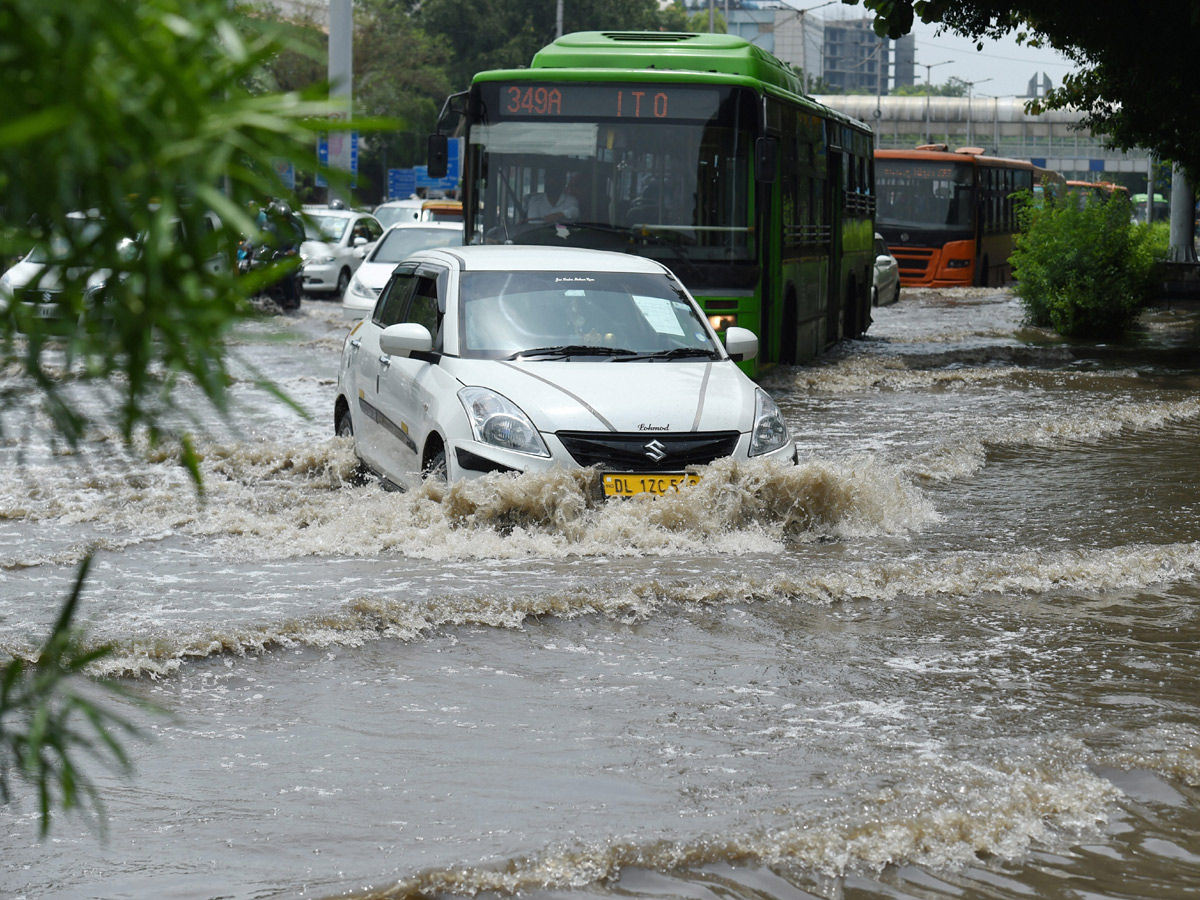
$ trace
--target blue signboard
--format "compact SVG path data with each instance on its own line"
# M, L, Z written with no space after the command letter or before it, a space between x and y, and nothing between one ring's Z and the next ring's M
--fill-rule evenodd
M406 199L415 195L417 186L416 171L411 168L403 169L391 167L388 171L388 180L387 199Z

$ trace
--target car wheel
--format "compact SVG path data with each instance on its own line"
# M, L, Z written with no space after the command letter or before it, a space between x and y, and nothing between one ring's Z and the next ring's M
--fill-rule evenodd
M446 454L444 448L439 448L427 461L423 469L422 474L423 478L436 481L445 484L448 478Z
M335 422L335 435L340 438L354 438L353 425L349 408L341 411ZM371 474L367 466L358 458L356 452L356 466L349 479L349 483L356 486L367 484Z
M344 268L339 273L336 290L336 297L339 301L343 297L349 285L351 277L350 271Z
M892 301L893 304L899 303L901 291L901 286L899 282L897 282L894 293Z

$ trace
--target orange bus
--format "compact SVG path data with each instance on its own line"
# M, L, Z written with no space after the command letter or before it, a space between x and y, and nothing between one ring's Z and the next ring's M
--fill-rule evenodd
M1044 173L1026 161L985 156L981 148L962 148L950 153L944 144L921 146L913 150L876 150L874 155L877 202L876 230L884 237L899 265L902 285L922 287L1002 285L1011 279L1009 260L1018 226L1015 193L1023 190L1031 192Z
M1111 182L1103 181L1092 182L1077 180L1069 180L1065 182L1067 190L1074 192L1078 195L1077 199L1080 204L1085 203L1089 198L1096 202L1107 202L1115 196L1123 196L1126 200L1130 200L1130 193L1128 188Z

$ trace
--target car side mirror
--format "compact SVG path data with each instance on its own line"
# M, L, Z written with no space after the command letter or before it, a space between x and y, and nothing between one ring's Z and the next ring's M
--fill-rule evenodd
M757 336L750 330L736 326L730 326L725 333L725 346L728 353L734 361L748 361L753 359L757 356L759 345Z
M368 242L367 238L360 236L356 236L353 241L353 245L356 247L361 247L365 246Z
M399 356L420 353L428 353L432 348L433 341L430 332L425 326L415 323L400 323L386 327L380 334L379 342L381 351L386 354Z

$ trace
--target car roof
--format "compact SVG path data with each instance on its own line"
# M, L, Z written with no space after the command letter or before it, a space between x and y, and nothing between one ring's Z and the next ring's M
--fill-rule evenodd
M562 247L501 245L468 245L460 247L421 251L408 258L412 261L436 261L467 271L557 271L568 270L662 274L669 270L661 263L635 255L621 252Z
M400 230L429 229L440 230L463 231L463 224L459 222L435 221L424 221L413 220L409 221L400 221L386 227L385 231Z
M374 218L371 213L350 209L340 209L323 206L314 206L306 205L302 208L301 213L315 216L328 217L342 217L346 218L363 217Z

